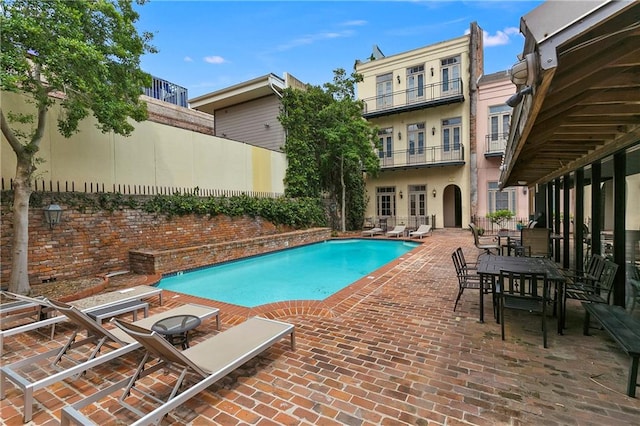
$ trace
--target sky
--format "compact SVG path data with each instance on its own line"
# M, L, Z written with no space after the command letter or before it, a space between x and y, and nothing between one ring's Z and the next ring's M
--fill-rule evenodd
M283 78L285 72L306 83L322 85L333 80L333 70L343 68L350 74L357 59L365 61L376 44L386 57L465 35L474 20L483 29L485 54L484 69L485 74L506 70L517 62L517 55L522 53L524 39L519 30L520 18L539 5L542 1L509 1L503 0L467 1L420 1L218 1L152 0L137 9L141 17L136 25L139 30L154 33L153 43L159 53L143 55L141 63L142 69L154 76L187 88L189 99L271 73Z

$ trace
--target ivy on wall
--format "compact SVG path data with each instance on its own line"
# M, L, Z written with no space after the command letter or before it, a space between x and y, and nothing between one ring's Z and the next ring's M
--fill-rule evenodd
M148 196L140 195L124 195L120 193L105 193L91 194L71 192L65 193L33 192L29 203L32 208L41 208L52 203L63 204L68 208L83 212L101 210L110 212L123 209L139 209L143 211L169 217L188 215L216 215L260 217L277 225L287 225L296 228L305 228L319 226L326 226L326 216L320 200L313 198L259 198L242 195L229 197L199 197L197 191L193 194L181 194ZM1 196L3 208L8 207L13 198L12 191L2 191Z

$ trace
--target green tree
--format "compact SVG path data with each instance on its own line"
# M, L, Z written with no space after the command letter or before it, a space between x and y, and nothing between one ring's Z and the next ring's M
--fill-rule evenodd
M319 199L322 191L320 179L318 146L321 144L322 136L321 130L325 127L317 110L323 108L331 102L333 98L320 87L310 85L304 90L288 88L284 91L282 101L283 107L279 119L288 134L284 148L288 163L284 181L285 185L285 195L289 197L309 197Z
M325 89L332 97L333 101L319 112L326 126L322 131L326 143L321 156L321 176L324 186L335 199L341 207L341 230L346 231L348 200L355 200L354 196L347 197L348 188L352 193L358 190L358 183L363 180L363 169L372 174L378 173L379 161L373 149L375 145L377 131L362 118L363 103L355 99L355 89L357 82L362 81L362 76L354 72L349 77L342 68L334 71L334 82L324 84ZM354 180L354 185L347 185ZM361 225L363 217L358 221ZM363 185L359 190L364 191Z
M348 76L343 69L336 69L332 83L327 83L322 87L309 85L306 91L286 89L283 99L283 110L279 118L287 131L285 150L289 164L285 180L287 195L317 197L325 192L341 209L341 230L346 231L348 222L350 229L359 227L364 217L364 208L366 202L363 171L375 176L379 169L379 162L374 150L377 132L362 117L363 103L355 99L355 85L363 79L361 75L354 73Z
M24 93L34 112L27 114L0 110L0 123L3 135L17 156L17 165L14 183L12 259L9 290L26 295L30 290L28 279L28 212L32 178L39 162L37 155L43 138L48 110L59 97L62 112L57 123L59 132L67 138L77 132L78 124L92 112L100 130L127 136L135 129L128 118L139 122L147 118L146 105L140 98L142 88L150 86L151 77L140 69L140 58L144 53L156 51L150 44L152 37L149 33L138 34L134 24L139 17L130 0L67 1L63 0L7 0L0 7L0 46L0 88L4 91Z
M487 218L489 218L492 223L497 224L501 229L504 223L512 219L514 215L514 213L507 209L502 210L497 210L493 212L485 214Z

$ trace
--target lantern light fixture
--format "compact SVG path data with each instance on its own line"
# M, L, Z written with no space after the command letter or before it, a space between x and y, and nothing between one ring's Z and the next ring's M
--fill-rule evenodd
M59 205L55 204L51 204L43 209L45 221L49 226L50 229L53 229L55 225L59 224L61 220L62 214L62 209Z

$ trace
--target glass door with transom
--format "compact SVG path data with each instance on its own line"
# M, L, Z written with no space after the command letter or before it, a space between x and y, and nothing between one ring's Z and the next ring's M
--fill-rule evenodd
M449 58L441 60L442 89L442 95L453 95L460 94L460 56Z
M427 196L426 185L409 185L408 198L408 211L409 213L408 224L410 228L417 229L420 225L428 223L427 212L427 202L426 204Z
M416 123L407 125L408 141L407 160L407 164L422 164L426 163L425 144L425 123Z
M424 91L425 87L424 78L424 65L407 68L407 102L411 103L424 100Z

